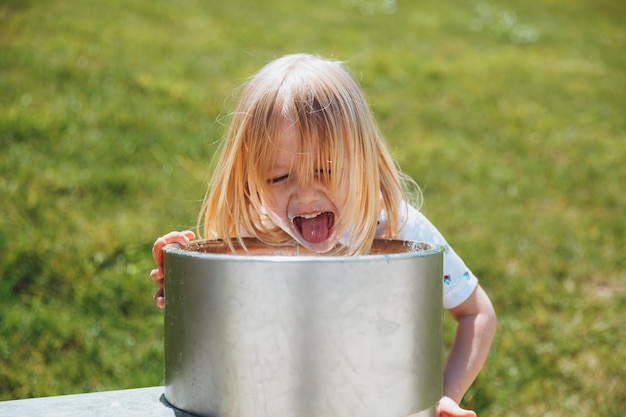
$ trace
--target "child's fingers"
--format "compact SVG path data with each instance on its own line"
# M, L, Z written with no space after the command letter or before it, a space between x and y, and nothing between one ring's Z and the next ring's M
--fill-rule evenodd
M155 262L158 266L163 265L164 257L163 251L163 247L169 244L175 243L186 244L195 238L194 232L188 230L182 232L174 231L167 234L163 236L158 238L155 242L152 249L152 255Z
M150 278L160 286L154 296L154 302L158 307L163 308L165 304L164 297L164 290L163 288L165 275L164 270L164 256L163 247L172 243L186 244L195 238L194 232L188 230L180 232L175 231L158 238L155 242L152 249L152 255L157 267L150 272Z
M154 301L158 308L164 308L165 304L164 294L164 290L162 287L155 293L154 297Z
M152 255L154 260L157 265L162 265L163 263L163 259L164 257L162 249L167 243L167 242L164 237L159 237L155 242L152 249Z
M158 268L154 269L150 272L150 277L153 281L157 283L161 283L163 281L164 277L164 270L163 266Z
M443 396L437 405L437 417L476 417L476 413L474 411L462 409L455 401L448 397Z
M150 272L150 277L159 287L153 298L155 304L160 308L164 308L165 303L164 298L164 271L162 267L154 269Z
M184 231L176 231L170 232L160 238L165 240L168 244L176 242L181 243L186 243L195 237L194 233L189 230Z

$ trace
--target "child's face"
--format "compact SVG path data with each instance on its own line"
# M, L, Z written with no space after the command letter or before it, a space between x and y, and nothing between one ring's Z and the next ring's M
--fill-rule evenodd
M346 232L346 219L342 216L346 201L346 193L343 185L332 194L327 186L323 176L331 173L317 172L311 181L305 182L298 178L299 167L301 158L310 156L304 156L299 153L295 129L288 122L283 122L281 126L280 135L277 145L274 164L266 174L264 179L267 183L263 197L263 202L273 222L286 232L307 249L320 253L324 253L334 249L340 239Z

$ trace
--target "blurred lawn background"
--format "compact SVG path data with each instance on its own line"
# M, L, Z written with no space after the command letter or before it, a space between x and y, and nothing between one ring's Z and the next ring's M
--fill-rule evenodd
M266 62L285 53L308 52L348 61L368 96L378 122L398 163L424 188L424 210L473 269L492 298L499 317L499 329L488 362L463 402L483 416L622 416L626 406L626 325L626 23L626 4L621 0L468 1L320 0L314 2L281 0L212 2L196 0L0 0L0 400L160 385L163 381L162 311L153 306L150 251L153 240L167 231L193 227L208 176L209 160L225 130L234 101L233 91ZM446 338L449 343L454 329L446 319Z

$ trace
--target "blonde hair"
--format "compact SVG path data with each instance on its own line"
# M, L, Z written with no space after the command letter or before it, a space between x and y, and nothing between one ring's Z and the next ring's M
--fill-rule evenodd
M231 244L234 237L242 244L242 237L253 236L270 245L277 246L295 243L290 236L270 221L261 199L267 183L266 173L273 162L282 121L289 121L295 130L302 154L315 155L298 167L300 177L306 180L315 174L316 169L334 173L327 179L330 190L337 190L342 179L348 179L344 185L349 197L341 215L356 220L343 247L338 252L351 255L368 253L375 236L378 218L382 210L386 210L388 221L384 237L394 238L402 227L400 216L402 204L406 204L408 187L418 190L414 182L397 169L379 133L361 89L342 63L304 54L284 56L269 63L251 78L243 88L226 137L221 146L221 152L198 218L198 231L204 226L204 238L222 239Z

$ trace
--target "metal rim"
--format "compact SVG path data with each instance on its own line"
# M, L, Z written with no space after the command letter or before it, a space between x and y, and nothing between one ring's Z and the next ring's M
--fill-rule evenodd
M360 262L367 261L405 259L433 255L443 252L444 248L439 245L424 242L388 239L375 239L374 244L383 245L391 245L404 250L394 252L352 256L330 255L300 254L297 245L274 248L276 253L270 254L238 253L227 253L228 247L224 241L206 240L192 241L186 245L176 244L167 245L163 249L164 253L193 258L244 262L248 261L277 262ZM244 238L244 243L247 247L268 248L255 238ZM214 248L224 251L218 252L206 251L207 248ZM244 252L244 249L234 240L236 248Z

